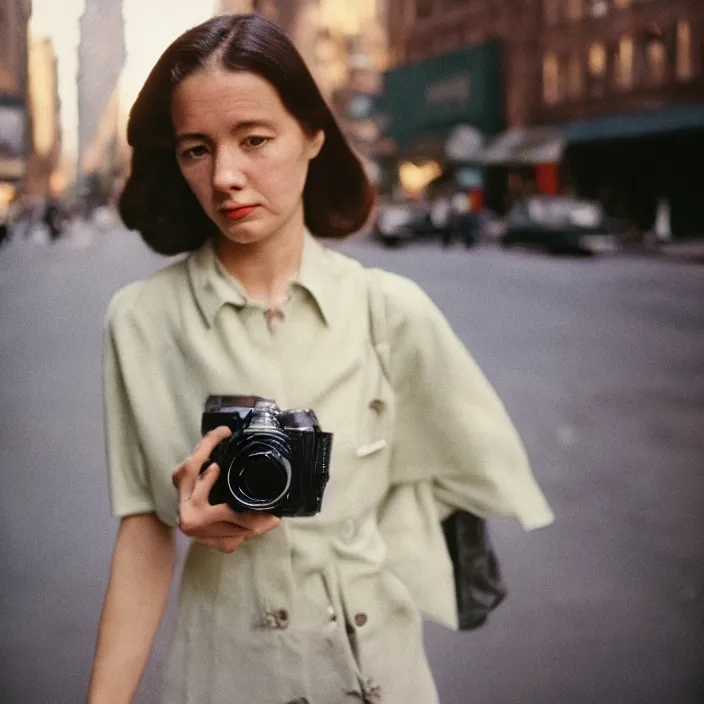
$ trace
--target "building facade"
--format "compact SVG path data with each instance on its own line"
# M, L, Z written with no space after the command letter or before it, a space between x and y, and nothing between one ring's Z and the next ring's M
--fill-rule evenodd
M121 137L120 133L119 81L125 62L124 23L121 0L86 0L84 12L79 21L80 39L78 50L79 65L78 74L78 157L77 170L79 193L88 206L100 204L112 196L116 181L121 173L120 153Z
M473 85L487 100L487 91L494 90L492 101L501 100L505 132L491 138L482 155L490 206L503 212L516 197L527 192L569 192L601 200L610 212L643 233L653 226L657 211L665 202L674 234L704 234L704 210L699 206L704 188L700 167L704 154L704 3L700 0L388 0L389 57L398 71L427 66L458 53L496 42L500 57L499 85L489 86L485 76ZM393 81L386 94L395 101Z
M56 171L59 164L61 148L60 105L58 89L57 59L52 43L48 38L31 42L29 54L28 109L32 131L32 149L28 158L25 189L28 194L34 196L44 196L61 192L63 184L57 182Z
M653 228L658 208L666 204L672 235L704 235L704 210L700 207L704 190L701 165L704 160L704 4L699 0L543 0L539 49L541 60L541 90L532 122L559 126L566 139L563 179L575 192L601 200L613 215L627 219L640 233Z
M416 174L422 168L429 178L452 162L478 162L480 150L506 128L517 128L530 124L540 85L540 61L537 49L537 37L540 24L540 0L388 0L387 17L390 68L385 77L385 98L388 119L387 131L395 146L400 176L405 169ZM489 206L501 209L504 173L495 187L491 172L477 170L471 174L472 182L489 191ZM421 180L411 189L401 178L406 193L422 187Z
M540 0L388 0L387 16L390 66L399 66L441 56L468 47L495 41L501 49L502 98L505 121L508 126L519 126L530 123L539 84L539 57L536 51L540 19Z
M5 205L14 194L15 189L22 186L26 173L27 157L31 149L31 128L27 104L28 66L28 24L31 11L31 0L4 0L0 5L0 208L4 209Z
M543 0L539 49L542 62L541 96L533 121L556 123L608 114L622 114L655 110L673 105L702 101L704 37L704 4L698 0Z

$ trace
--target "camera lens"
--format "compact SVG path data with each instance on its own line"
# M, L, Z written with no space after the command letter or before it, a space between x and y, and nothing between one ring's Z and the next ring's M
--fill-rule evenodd
M233 498L243 507L250 510L265 511L276 508L289 491L291 480L290 447L286 436L278 431L248 433L239 442L228 472L228 485Z
M242 491L254 501L270 501L272 497L277 497L283 494L287 490L289 478L285 467L276 453L261 453L250 457L241 472L239 478L239 485Z

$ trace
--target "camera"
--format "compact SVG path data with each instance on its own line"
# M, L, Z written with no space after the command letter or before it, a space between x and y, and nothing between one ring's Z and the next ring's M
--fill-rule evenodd
M329 467L333 435L322 431L313 410L280 410L274 401L258 397L228 396L209 396L206 402L202 418L201 430L203 434L223 425L231 429L232 435L217 445L208 461L201 468L201 474L215 461L222 470L209 495L210 505L226 503L235 511L261 511L280 516L312 516L320 511L325 487L329 478Z

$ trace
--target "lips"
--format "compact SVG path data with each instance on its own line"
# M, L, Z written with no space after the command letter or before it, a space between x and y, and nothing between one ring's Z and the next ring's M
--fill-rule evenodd
M231 220L239 220L245 217L251 213L256 207L256 205L248 205L244 206L240 206L229 208L222 208L221 211L225 217Z

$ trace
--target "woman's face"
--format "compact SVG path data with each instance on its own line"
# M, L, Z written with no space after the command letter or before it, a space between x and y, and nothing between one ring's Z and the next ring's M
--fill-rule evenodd
M210 67L189 76L176 87L172 100L172 118L177 141L176 156L181 172L204 210L228 240L240 244L256 243L278 233L303 226L302 196L310 160L319 153L325 138L321 130L313 136L306 134L295 117L288 112L274 87L259 75L244 71L235 72L216 67Z

